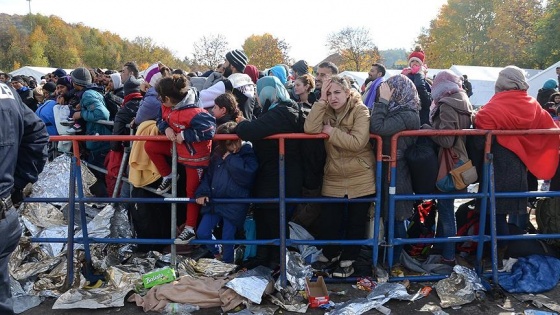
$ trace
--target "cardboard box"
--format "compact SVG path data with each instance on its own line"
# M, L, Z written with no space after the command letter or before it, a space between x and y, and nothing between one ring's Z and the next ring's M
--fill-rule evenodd
M142 278L143 284L145 288L149 288L153 287L157 285L173 282L176 278L176 274L173 268L167 267L157 269L143 275Z
M314 308L328 303L329 301L328 291L326 285L322 276L319 276L316 282L312 282L306 277L306 291L310 307Z

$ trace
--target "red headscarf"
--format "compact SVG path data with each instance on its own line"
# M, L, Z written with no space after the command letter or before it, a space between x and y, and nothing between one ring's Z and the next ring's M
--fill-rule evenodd
M252 65L247 65L245 68L244 73L248 75L250 77L254 84L256 84L256 83L259 78L259 72L256 66Z
M549 114L539 104L533 97L529 96L525 90L508 90L494 94L493 98L475 115L475 125L477 129L496 130L525 130L558 128ZM552 134L550 135L531 135L497 136L498 143L515 153L536 177L542 179L550 179L555 174L559 160L560 136Z

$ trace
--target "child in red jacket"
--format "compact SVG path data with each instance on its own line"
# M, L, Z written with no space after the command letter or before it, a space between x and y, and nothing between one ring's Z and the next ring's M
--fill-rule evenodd
M155 89L162 103L162 115L157 124L161 133L166 135L169 140L177 143L178 162L184 165L186 170L186 193L188 198L194 198L195 192L199 184L203 171L209 164L212 141L216 128L214 117L205 110L196 106L196 90L191 88L187 76L176 74L171 77L162 78L157 84ZM172 179L171 168L166 159L171 156L172 142L152 141L147 141L145 145L145 151L156 166L163 178L157 192L161 194L167 192L170 188ZM184 229L178 237L176 243L187 243L195 237L195 228L197 224L200 206L194 203L188 203L186 224Z

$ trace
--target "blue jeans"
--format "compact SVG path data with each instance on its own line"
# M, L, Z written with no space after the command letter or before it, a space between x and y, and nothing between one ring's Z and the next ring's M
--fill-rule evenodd
M13 207L5 213L7 218L0 220L0 235L3 235L0 239L0 314L13 314L13 302L10 287L10 279L8 269L8 264L11 253L14 251L19 242L21 236L22 230L18 220L18 214Z
M456 221L454 207L454 199L438 199L438 215L436 237L449 237L456 236L457 230L456 225ZM448 243L444 243L439 246L442 250L442 255L444 259L449 260L455 260L455 250L456 244L450 242Z
M212 214L208 213L203 215L200 223L197 229L197 238L201 240L212 240L212 232L214 228L223 218L222 239L225 240L235 240L236 227L228 220L217 214ZM223 262L228 263L234 263L234 245L222 245L222 254ZM219 246L217 245L207 244L206 247L211 253L215 255L219 254Z

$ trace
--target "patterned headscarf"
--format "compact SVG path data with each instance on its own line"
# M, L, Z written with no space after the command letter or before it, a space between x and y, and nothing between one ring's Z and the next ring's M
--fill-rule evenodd
M257 81L257 92L260 103L263 107L263 113L275 107L278 103L291 100L290 99L289 93L277 77L271 76L265 76Z
M438 104L440 100L444 97L460 92L462 90L461 85L462 85L461 78L450 70L445 70L438 73L435 78L432 85L431 93L433 100L434 104Z
M405 75L399 74L389 78L387 82L390 88L394 89L393 93L389 102L388 109L390 112L396 110L408 108L419 112L419 108L420 100L416 88L413 82L408 78Z

